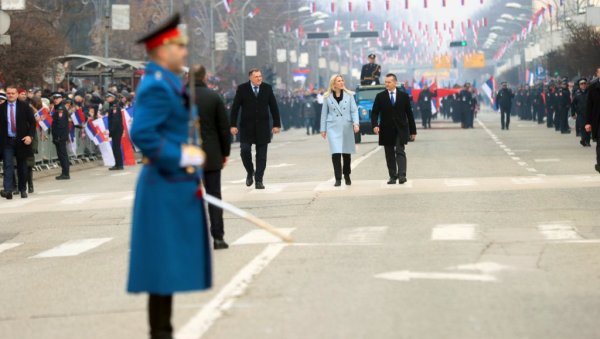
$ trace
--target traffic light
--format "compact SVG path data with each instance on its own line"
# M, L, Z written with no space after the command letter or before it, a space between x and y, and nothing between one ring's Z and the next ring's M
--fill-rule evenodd
M450 43L450 47L452 48L457 47L465 47L467 46L467 42L465 41L453 41Z

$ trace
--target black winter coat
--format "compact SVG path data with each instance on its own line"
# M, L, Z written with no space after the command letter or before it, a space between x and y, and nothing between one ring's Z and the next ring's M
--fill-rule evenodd
M265 83L260 84L258 98L254 93L250 82L246 82L238 87L231 109L231 126L238 126L238 117L240 118L239 123L240 142L252 144L267 144L271 142L272 135L270 117L272 117L272 127L281 128L280 116L278 106L271 86Z
M231 148L230 126L223 101L219 94L208 88L204 84L200 84L195 87L196 101L200 118L200 133L202 140L202 145L207 157L205 167L205 171L217 171L223 169L223 161L225 157L229 157Z
M372 127L379 127L379 145L386 146L395 146L398 135L399 135L403 144L407 144L411 135L416 135L417 131L412 109L410 97L398 88L394 107L391 103L389 92L385 90L377 94L373 106L371 114L371 119Z

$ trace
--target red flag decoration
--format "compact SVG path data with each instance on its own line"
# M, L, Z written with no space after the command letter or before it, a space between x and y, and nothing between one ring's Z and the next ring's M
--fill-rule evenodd
M483 20L484 20L484 25L483 23L484 27L486 27L488 26L488 21L486 16Z
M253 18L257 16L260 12L261 11L260 8L256 7L258 8L256 8L252 11L249 14L248 12L248 17L251 18Z
M316 12L317 10L316 1L312 1L310 5L311 13L312 14Z
M132 166L136 165L135 155L134 148L129 135L128 127L126 124L126 116L124 108L121 113L123 117L122 119L123 123L124 131L121 140L121 146L124 166Z
M463 6L465 5L465 0L461 0L462 7Z
M372 1L367 1L367 10L370 12L372 9Z
M391 6L390 1L391 0L386 0L386 10L389 11L390 9L390 4Z
M446 0L442 0L442 7L446 7Z
M409 9L409 0L405 0L405 9Z
M335 2L332 2L331 5L331 12L334 13L335 11Z
M352 2L350 1L348 1L348 12L352 12Z
M223 0L223 4L227 13L230 13L231 12L231 8L230 6L233 0Z
M427 8L428 2L427 4L427 0L424 0L424 8Z
M470 29L472 25L472 22L470 18L468 20L468 28Z

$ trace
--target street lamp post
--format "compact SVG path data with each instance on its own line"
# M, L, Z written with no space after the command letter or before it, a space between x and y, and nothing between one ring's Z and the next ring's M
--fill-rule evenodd
M246 17L245 10L251 1L252 0L247 0L242 7L240 12L241 18L241 48L242 54L241 58L242 64L242 71L246 73L246 57L245 36L245 19Z

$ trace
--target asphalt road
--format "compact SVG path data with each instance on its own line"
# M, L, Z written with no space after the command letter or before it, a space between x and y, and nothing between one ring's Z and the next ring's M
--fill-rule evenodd
M353 160L352 187L333 188L332 167L327 145L320 136L306 136L301 129L278 134L270 147L264 192L245 187L238 145L223 175L224 198L292 234L295 243L283 245L240 219L226 213L226 238L232 246L229 250L214 252L215 288L208 292L177 295L174 319L179 338L594 338L600 337L600 175L594 171L594 149L582 148L574 135L562 135L535 123L514 120L510 131L500 131L499 116L487 111L473 130L462 130L450 122L434 121L432 130L419 130L417 141L408 145L409 181L406 185L388 186L384 155L373 136L365 136ZM125 294L132 198L138 167L114 174L100 167L74 172L70 182L57 182L51 177L38 179L31 198L0 202L0 338L97 338L126 339L147 337L146 296Z

